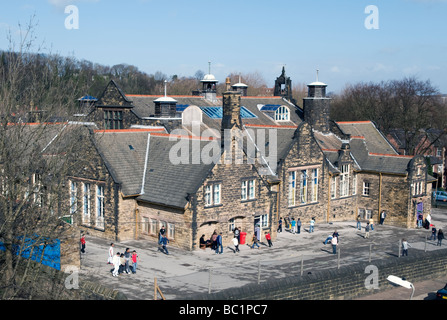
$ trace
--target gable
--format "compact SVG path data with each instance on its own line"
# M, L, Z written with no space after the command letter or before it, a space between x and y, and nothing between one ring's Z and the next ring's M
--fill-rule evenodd
M132 108L132 102L124 94L115 82L115 81L111 80L98 100L95 107L105 108L103 107L119 107Z

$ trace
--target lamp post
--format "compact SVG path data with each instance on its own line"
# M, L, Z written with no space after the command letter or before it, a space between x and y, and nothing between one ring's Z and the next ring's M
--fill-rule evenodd
M390 275L387 278L387 280L396 285L398 285L404 287L408 289L412 289L412 293L410 297L410 301L412 299L415 291L415 289L412 283L396 276Z

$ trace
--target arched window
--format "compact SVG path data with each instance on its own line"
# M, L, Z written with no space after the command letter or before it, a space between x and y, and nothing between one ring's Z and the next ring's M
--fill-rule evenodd
M276 110L275 115L275 121L289 121L290 119L290 112L288 108L284 106L281 106Z

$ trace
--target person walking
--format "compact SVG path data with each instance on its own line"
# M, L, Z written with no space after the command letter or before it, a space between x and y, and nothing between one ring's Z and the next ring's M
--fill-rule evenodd
M365 227L365 234L364 238L367 239L365 238L369 238L369 234L370 228L369 223L368 221Z
M258 250L260 247L258 243L258 240L256 236L257 235L253 235L252 243L251 248L252 250L256 244L257 248L258 246Z
M442 241L444 238L443 232L442 229L439 229L438 232L438 236L437 234L438 239L437 246L439 245L440 247L442 243Z
M300 234L301 225L302 225L300 218L298 218L297 223L297 233Z
M222 236L222 232L219 232L221 233L217 236L216 241L216 249L215 253L218 254L222 254L223 252L223 247L222 240L223 242ZM219 249L220 247L220 251L219 253Z
M271 239L271 237L268 231L265 235L266 239L270 248L271 247L273 246Z
M292 234L295 234L296 232L296 222L294 218L292 218L291 225Z
M107 264L113 264L114 252L113 254L114 248L114 243L111 243L109 248L108 255L108 260Z
M82 234L80 241L81 245L81 253L85 253L86 242L85 235L86 234Z
M380 225L383 225L384 221L386 217L386 212L384 210L381 212L380 221Z
M165 227L163 224L159 231L159 244L163 243L162 242L162 239L165 234L166 230L165 231Z
M334 237L336 236L332 237L331 242L332 247L333 251L333 254L336 254L337 253L338 237Z
M136 252L136 250L134 250L133 249L131 258L132 264L132 273L136 275L137 265L139 261L139 257Z
M162 248L162 250L161 251L167 254L168 256L169 254L169 252L167 248L167 244L169 243L169 239L167 238L166 234L163 234L163 236L161 240Z
M357 229L360 230L361 230L361 218L360 213L357 217Z
M120 266L120 254L118 251L117 254L113 256L112 265L113 263L114 268L112 272L112 276L116 277L117 275L118 277Z
M235 247L235 253L240 252L239 247L239 241L237 237L234 237L232 240L233 244Z
M282 232L282 219L281 216L278 223L278 227L277 232L280 233Z
M406 239L402 239L402 256L406 255L407 257L408 255L408 248L412 246L407 242L407 240Z

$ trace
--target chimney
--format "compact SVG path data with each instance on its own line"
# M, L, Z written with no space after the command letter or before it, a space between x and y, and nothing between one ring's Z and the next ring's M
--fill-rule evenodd
M221 140L224 144L225 132L227 130L231 130L235 128L242 130L242 123L240 114L241 100L241 93L239 92L229 90L230 86L229 87L230 82L228 77L226 83L226 91L222 95L222 99L223 103L222 110L221 135Z

